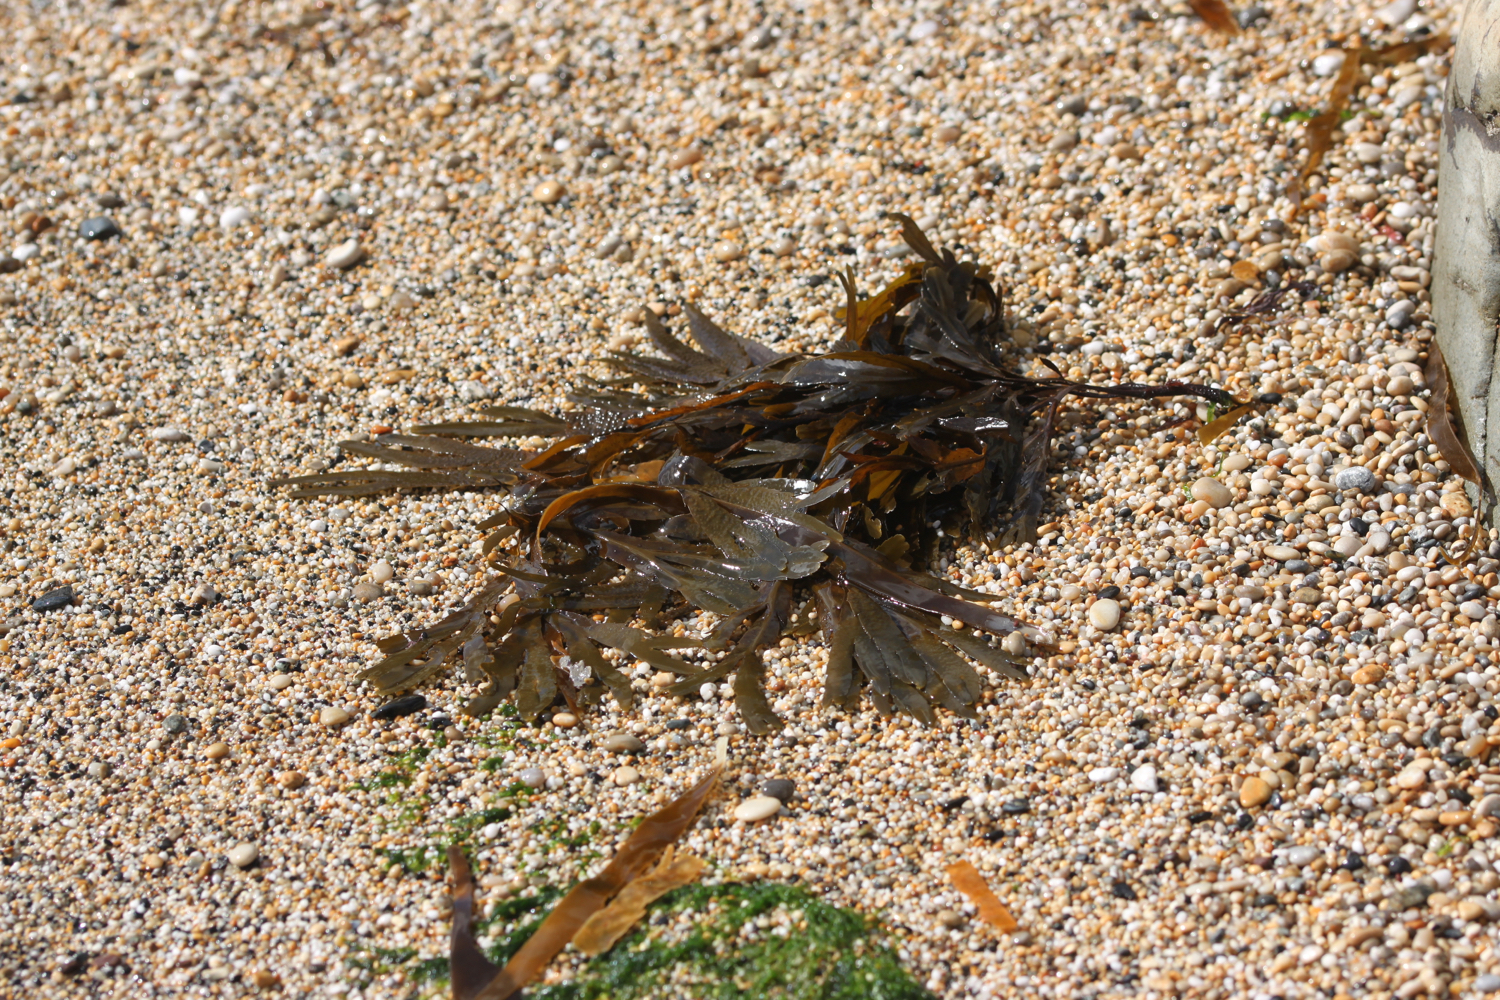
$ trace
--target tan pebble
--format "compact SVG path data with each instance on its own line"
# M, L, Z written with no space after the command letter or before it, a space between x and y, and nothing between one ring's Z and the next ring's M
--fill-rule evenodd
M676 683L678 679L676 675L667 671L659 671L652 676L650 683L652 687L659 689L663 689L671 686Z
M1453 491L1443 494L1440 500L1441 507L1454 517L1468 517L1473 515L1473 506L1469 499L1464 493L1457 491Z
M142 866L151 871L157 871L166 866L166 860L157 854L152 853L144 855L141 860Z
M306 776L302 772L295 770L282 772L277 778L277 782L284 788L290 790L294 790L303 786L306 782Z
M364 387L365 383L362 377L358 374L354 372L347 372L342 377L340 381L343 386L353 389L358 389Z
M641 773L634 767L627 764L614 770L611 776L611 781L618 786L628 786L641 780Z
M1460 826L1468 823L1472 817L1470 810L1455 810L1440 813L1438 817L1439 824L1445 826Z
M565 712L559 712L552 717L552 721L555 727L566 729L570 729L577 726L579 720L577 716L571 713Z
M242 842L230 848L226 853L227 859L238 868L246 868L255 863L259 856L258 846L252 842Z
M1325 271L1331 273L1337 273L1350 269L1357 261L1357 257L1352 251L1340 249L1327 252L1319 260L1319 266Z
M734 819L744 822L757 822L771 817L777 814L782 809L782 802L775 797L764 795L756 795L742 801L733 810Z
M535 200L543 204L553 204L561 200L567 192L564 185L557 181L553 180L540 183L533 189L532 195Z
M1143 157L1141 150L1134 144L1126 142L1121 142L1111 147L1110 151L1111 155L1121 160L1140 161Z
M952 143L958 140L962 133L959 127L954 125L944 125L934 130L932 134L934 141L941 143Z
M743 255L743 247L738 243L731 241L719 241L713 245L711 252L715 260L721 263L728 263L740 259Z
M703 152L695 146L673 151L668 158L668 169L675 170L697 164L703 160Z
M1391 378L1386 386L1387 394L1394 397L1410 395L1414 388L1413 380L1406 376L1402 375Z
M361 338L357 336L348 336L335 341L332 346L334 353L339 356L346 356L354 351L361 342Z
M1263 550L1263 554L1268 558L1280 561L1286 561L1301 558L1301 552L1289 546L1279 545L1268 545Z
M937 922L946 929L955 930L962 928L967 922L965 917L961 913L951 910L943 910L936 914Z
M1233 493L1227 486L1212 477L1204 477L1197 480L1190 489L1191 494L1195 499L1206 502L1214 509L1221 509L1231 504L1233 500Z
M1106 632L1115 628L1119 623L1121 615L1121 607L1118 601L1106 598L1095 601L1088 609L1088 617L1090 622L1094 627Z
M322 709L319 714L319 723L326 727L339 727L347 723L351 718L350 713L341 707L329 706Z
M347 270L355 266L365 259L366 251L357 239L351 238L332 249L325 258L325 262L328 267L339 270Z
M1381 612L1372 610L1366 612L1361 619L1361 624L1363 628L1373 630L1379 629L1385 625L1387 621L1386 616Z
M1240 260L1231 267L1231 275L1237 280L1249 284L1255 282L1260 277L1260 268L1253 262L1249 260Z
M1270 800L1273 790L1267 782L1259 777L1249 777L1244 780L1239 791L1239 799L1243 808L1253 808L1264 804Z
M1488 919L1488 914L1484 907L1472 899L1466 899L1459 902L1457 908L1457 915L1467 922L1480 922Z
M270 989L279 985L281 981L278 975L268 970L258 970L252 976L255 987L262 989Z
M203 755L210 760L219 760L228 756L230 752L229 746L223 742L217 742L207 747Z
M1360 245L1357 239L1349 233L1337 230L1326 230L1317 238L1322 249L1327 251L1340 250L1345 250L1352 253L1358 251Z
M1208 502L1204 500L1198 500L1193 503L1189 509L1189 518L1195 520L1203 516L1209 511L1213 509L1212 505Z
M1422 759L1407 765L1396 776L1393 780L1393 784L1404 790L1414 790L1419 789L1425 785L1427 768L1430 764L1430 760Z
M1352 682L1358 685L1365 685L1377 683L1382 680L1385 674L1384 668L1377 664L1370 664L1357 670L1351 677Z

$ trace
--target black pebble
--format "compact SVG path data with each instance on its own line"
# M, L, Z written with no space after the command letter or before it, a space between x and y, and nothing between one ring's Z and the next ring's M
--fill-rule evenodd
M112 192L106 192L96 196L96 203L102 208L108 210L118 209L124 206L124 199L119 195Z
M102 240L119 237L123 234L113 220L105 216L87 218L79 226L79 235L88 240Z
M75 595L72 585L66 585L47 592L34 600L31 605L34 610L45 612L69 606L73 603Z
M1111 890L1114 896L1125 900L1134 901L1138 899L1136 891L1129 885L1123 881L1115 880L1112 885Z
M410 715L424 709L427 705L427 699L422 694L413 694L397 698L376 709L372 714L372 718L379 720L387 720Z
M794 781L784 778L772 778L763 783L761 790L764 795L777 799L784 803L789 803L795 793L796 786Z
M1387 863L1387 871L1390 875L1395 876L1406 874L1412 871L1412 864L1405 858L1400 856L1396 856Z
M1007 815L1022 815L1030 812L1031 806L1028 798L1019 798L1006 801L1002 806L1002 812Z
M1122 590L1117 586L1111 585L1100 590L1097 596L1101 599L1113 599L1118 597Z
M1268 392L1260 395L1258 398L1261 403L1272 405L1281 404L1283 397L1281 393L1273 392Z
M692 724L690 720L684 719L671 719L666 724L666 728L670 730L678 731L690 728Z

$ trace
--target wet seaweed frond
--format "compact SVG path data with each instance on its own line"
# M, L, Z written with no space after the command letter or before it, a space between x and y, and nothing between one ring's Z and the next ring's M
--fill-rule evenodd
M917 259L879 293L862 298L852 273L843 274L843 335L827 354L782 354L724 329L686 304L686 338L645 313L653 353L614 353L607 360L626 376L612 383L581 382L564 418L511 406L487 408L481 420L431 425L343 449L396 468L339 471L284 480L300 496L357 494L407 488L504 491L503 510L483 524L482 558L495 575L466 605L441 621L381 640L384 657L361 675L382 693L411 688L453 661L488 683L466 710L479 715L512 697L522 717L534 718L558 701L583 707L609 693L626 709L634 696L617 662L639 660L679 678L671 690L684 695L730 678L739 710L753 733L771 733L782 725L765 696L763 651L787 636L821 631L830 651L823 704L849 706L868 696L880 710L928 720L940 709L971 715L982 691L976 663L1003 676L1025 677L1019 661L990 640L1024 628L985 604L993 599L929 574L942 535L996 531L1001 544L1035 542L1055 422L1069 400L1198 397L1224 412L1239 404L1220 388L1182 382L1103 384L1021 374L1008 357L1004 295L987 269L935 247L911 219L894 215ZM472 439L548 437L552 445L533 453L477 444ZM720 617L718 626L693 635L679 621L704 610ZM712 653L700 666L674 654L694 647ZM1270 299L1235 319L1249 321L1276 304Z

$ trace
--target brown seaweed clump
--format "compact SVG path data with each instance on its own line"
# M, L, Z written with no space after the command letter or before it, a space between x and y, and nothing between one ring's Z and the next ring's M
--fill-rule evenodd
M909 217L897 216L917 260L879 294L862 299L846 274L845 334L829 354L784 354L729 332L685 304L691 345L645 313L654 354L614 353L607 360L626 377L579 385L567 418L515 407L489 407L484 420L433 425L341 447L389 466L291 478L297 496L366 494L391 490L504 491L503 510L488 520L482 550L495 575L467 605L434 624L380 640L385 657L361 674L383 693L412 688L455 659L488 684L465 710L479 716L511 696L522 718L533 719L560 699L576 709L609 693L628 710L634 693L618 662L638 659L680 678L668 691L687 695L730 676L738 709L753 733L773 732L782 725L765 696L763 651L784 637L821 631L829 650L823 705L851 706L865 691L879 709L930 721L937 705L971 716L982 689L971 659L1003 675L1025 677L1019 663L983 636L1003 636L1023 626L978 602L994 600L929 573L941 534L997 529L1005 542L1034 541L1056 417L1068 399L1195 396L1226 408L1235 402L1221 389L1187 383L1100 385L1022 375L1006 365L1001 345L1006 323L1003 299L985 268L937 250ZM554 437L556 443L537 453L474 444L466 438ZM702 610L719 618L696 636L679 621ZM695 665L670 651L695 648L711 653Z

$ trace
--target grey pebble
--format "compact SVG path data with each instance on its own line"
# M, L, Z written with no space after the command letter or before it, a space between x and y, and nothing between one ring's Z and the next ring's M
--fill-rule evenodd
M1487 993L1494 992L1500 989L1500 975L1491 973L1478 976L1473 983L1473 988L1476 992Z
M362 603L369 603L384 597L384 588L380 583L365 581L355 585L352 591L352 598L356 601Z
M1286 855L1287 862L1299 868L1310 864L1322 855L1318 848L1304 845L1291 848Z
M763 783L761 790L764 795L778 799L784 803L789 803L795 793L796 786L794 781L784 778L772 778Z
M631 734L622 732L612 734L604 738L600 745L603 750L616 753L637 752L644 750L646 746L637 737Z
M46 612L72 605L75 595L72 585L66 585L47 592L35 599L31 605L32 609L41 612Z
M86 219L80 224L79 235L87 240L102 240L122 236L121 231L111 218L104 216L98 216Z
M1410 300L1402 300L1393 304L1386 310L1385 318L1388 325L1397 330L1403 329L1410 325L1416 309L1416 304Z
M1370 493L1374 491L1377 485L1377 480L1373 472L1362 466L1352 466L1340 472L1335 476L1334 485L1340 490L1346 491L1350 490L1365 493Z
M166 717L162 723L164 730L170 734L177 735L187 730L187 720L183 715L174 713Z

